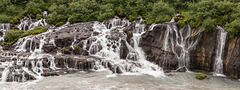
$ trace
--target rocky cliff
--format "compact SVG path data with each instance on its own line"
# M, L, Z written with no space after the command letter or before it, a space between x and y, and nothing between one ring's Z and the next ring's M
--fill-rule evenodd
M174 34L174 35L166 33L169 29L173 29L174 25L170 23L163 23L165 24L160 24L155 26L151 31L147 31L146 33L142 35L142 40L141 45L143 49L146 53L146 56L148 60L155 63L159 65L165 69L175 70L179 67L179 63L181 62L180 58L178 58L181 53L185 53L181 50L185 50L183 48L179 48L178 45L177 45L170 41L174 41L178 42L182 40L176 38L181 32L181 30L184 30L187 34L187 30L186 25L183 29L177 30L178 34ZM220 44L219 38L222 38L219 34L221 30L220 30L219 26L217 26L215 31L208 32L206 31L200 31L198 37L192 37L191 35L194 35L196 29L192 29L190 37L189 36L187 41L188 43L185 42L186 45L182 45L186 48L189 47L189 41L193 40L195 38L199 38L195 45L193 45L191 49L188 49L188 52L189 56L184 58L187 60L189 58L190 59L188 69L193 70L197 69L199 70L203 70L211 72L214 72L215 70L214 66L218 57L217 54L219 47L218 45ZM224 47L223 48L221 58L222 56L222 60L223 66L222 64L223 73L221 73L231 77L232 78L240 78L240 64L239 45L240 41L239 36L237 36L232 39L230 39L228 34L227 34ZM166 44L170 46L171 49L165 49L164 44ZM171 36L170 37L172 38L165 38L167 37ZM167 27L170 26L172 27ZM180 37L183 38L185 37ZM175 40L170 40L173 39Z

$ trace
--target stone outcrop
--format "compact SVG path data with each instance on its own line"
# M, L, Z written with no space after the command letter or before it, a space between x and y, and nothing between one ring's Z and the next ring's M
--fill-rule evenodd
M224 67L223 71L224 69L224 74L225 74L231 77L232 78L239 79L240 77L240 37L238 36L237 36L232 39L227 39L225 51L224 58Z
M164 39L166 32L168 23L162 23L164 24L157 25L150 31L148 31L144 34L142 36L141 46L145 52L146 55L148 60L157 64L165 69L176 70L178 67L179 60L177 59L175 54L171 51L166 51L163 49ZM200 39L195 47L191 49L189 49L190 61L190 65L187 69L193 70L197 69L199 70L203 70L211 72L214 72L214 65L216 57L216 53L218 42L219 44L217 35L219 31L217 27L216 30L207 32L208 31L202 31L200 35ZM240 78L240 37L238 36L235 37L231 39L230 40L229 35L227 35L223 54L222 53L223 67L223 74L224 74L231 77L236 79ZM184 70L178 69L180 70L178 71L186 71ZM167 66L165 66L166 64L167 62Z
M177 69L178 63L178 61L176 57L175 57L173 52L165 51L163 49L164 36L166 32L167 28L167 24L166 23L164 24L158 25L154 27L152 31L149 31L145 33L142 35L141 46L145 52L146 56L149 61L154 62L165 69Z
M191 67L189 68L194 69L199 69L209 71L213 71L213 67L215 59L216 54L217 40L216 41L217 37L217 30L209 32L202 32L202 36L196 47L192 50L190 52L190 63Z
M12 51L10 52L1 52L0 55L0 63L2 66L3 63L3 68L1 67L0 70L1 71L0 75L5 75L1 73L7 72L6 75L6 81L10 82L14 81L19 82L23 82L29 80L33 80L37 79L36 75L37 77L40 73L43 76L56 76L65 74L72 73L79 71L88 71L92 69L94 69L95 62L99 62L101 59L93 57L87 56L78 56L80 57L69 55L61 56L55 55L53 56L49 54L45 54L40 57L41 56L37 56L37 58L30 58L31 53L20 53ZM6 63L12 63L11 66L7 66L7 69L4 65ZM10 58L13 57L15 58Z

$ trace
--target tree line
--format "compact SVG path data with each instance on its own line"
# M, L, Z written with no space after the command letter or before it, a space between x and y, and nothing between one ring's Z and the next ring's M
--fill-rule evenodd
M160 23L167 22L172 18L175 13L181 13L181 17L176 17L178 26L181 27L188 23L189 23L192 28L203 26L203 30L210 31L215 30L215 26L218 25L225 26L225 28L229 33L232 38L240 33L239 31L240 27L240 6L239 4L240 0L0 0L0 22L3 23L9 22L13 24L19 23L20 19L29 14L32 18L39 19L42 17L41 14L44 11L48 11L51 15L45 18L49 24L53 24L58 26L63 24L68 21L71 23L83 22L94 21L103 21L116 15L120 17L126 17L131 21L136 20L138 16L142 16L145 20L145 24Z

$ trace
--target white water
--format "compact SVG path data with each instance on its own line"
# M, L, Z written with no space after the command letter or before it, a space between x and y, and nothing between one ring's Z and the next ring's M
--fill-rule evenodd
M109 24L104 24L96 21L93 27L94 31L100 33L94 37L94 34L88 39L81 41L84 42L83 50L88 50L89 54L93 56L97 56L106 59L100 62L96 62L94 67L100 70L104 70L104 68L111 68L112 73L116 73L120 72L125 75L138 74L147 74L155 76L155 77L164 76L162 69L158 66L154 64L147 61L144 54L143 50L139 47L139 43L142 35L145 31L145 24L141 24L142 18L141 20L132 22L132 23L125 19L121 19L117 17L109 21ZM44 73L43 62L43 58L47 58L51 62L50 67L51 71L57 69L55 65L55 60L53 56L49 54L44 54L42 49L43 45L48 44L52 44L56 46L53 35L59 30L67 27L72 25L66 24L58 28L54 29L50 29L46 32L36 35L32 35L19 39L14 45L16 46L15 49L18 52L12 52L15 53L14 57L17 59L18 65L24 66L20 68L18 73L22 75L22 81L26 81L25 73L37 79L38 80L42 79L41 73L42 74ZM32 22L30 17L25 19L27 20L22 19L21 23L18 27L23 30L28 30L34 27L39 26L46 26L44 19L42 19L36 22ZM126 40L127 36L122 30L131 24L135 24L134 30L132 30L133 34L132 40L134 45L132 47ZM2 74L1 80L5 82L8 78L13 77L15 72L8 72L7 67L15 67L15 65L8 65L0 64L1 67L5 68ZM120 47L122 43L123 40L126 45L129 51L126 59L120 59ZM12 57L10 53L2 52L2 57ZM109 63L113 66L108 67L101 65L105 62ZM74 37L74 41L71 46L73 49L75 46L75 42L77 42L75 35ZM93 42L88 49L87 46L87 42ZM29 52L32 54L24 55L17 55L22 53L26 53ZM136 57L134 60L128 59L130 57ZM43 13L44 18L48 13ZM24 64L24 60L28 60ZM30 64L31 68L28 68ZM3 63L5 62L0 62Z
M222 56L224 51L225 43L227 35L227 33L222 27L218 26L217 27L219 31L218 30L217 41L218 43L216 53L216 57L214 65L214 69L213 67L214 71L214 75L219 76L225 76L221 74L223 74L223 62L222 57L224 56Z
M115 67L115 69L120 67L120 71L124 73L122 74L131 73L136 73L149 74L157 77L162 76L164 76L162 69L158 66L153 64L146 60L144 53L141 47L139 47L139 43L141 38L141 36L145 31L145 26L144 24L140 24L141 20L139 21L133 22L131 23L135 23L135 29L131 31L133 31L133 36L132 38L134 42L134 46L133 47L127 42L126 41L127 36L123 33L123 29L131 24L128 20L124 19L122 20L119 18L114 18L114 19L109 22L111 23L106 26L103 23L95 22L94 27L93 27L95 32L101 33L97 36L93 36L90 38L96 38L97 40L92 43L89 50L89 54L91 55L100 57L105 58L106 62L112 63ZM121 40L124 40L128 48L129 52L126 59L120 59L120 52ZM133 57L136 59L132 60L128 60L129 57Z
M28 14L28 17L24 17L24 18L20 20L20 23L17 27L21 30L29 30L33 29L38 26L48 26L48 24L45 19L45 18L48 14L47 11L44 11L42 14L43 19L42 17L41 19L36 21L37 20L32 20L32 19Z
M10 28L11 24L9 23L0 23L0 41L4 41L4 36L6 31L9 30L10 30ZM0 47L1 49L1 45ZM2 34L2 35L1 36L1 34Z
M179 31L178 29L177 31L177 27L175 23L171 23L167 24L167 29L165 30L163 46L163 50L167 52L173 52L175 56L178 60L179 65L178 66L179 68L184 67L189 67L190 59L189 50L196 46L200 38L200 35L201 29L196 30L198 31L193 31L190 26L189 24L184 27ZM167 67L167 60L164 60L163 66ZM161 25L160 23L159 25Z

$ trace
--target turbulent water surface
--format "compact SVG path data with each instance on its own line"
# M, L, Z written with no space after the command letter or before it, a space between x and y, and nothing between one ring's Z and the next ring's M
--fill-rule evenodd
M23 90L63 90L61 89L70 90L104 90L157 90L177 90L181 89L186 90L237 90L240 88L239 83L239 81L235 81L230 79L210 76L209 75L210 79L200 80L195 79L195 77L194 77L196 73L169 73L167 78L155 77L147 75L120 75L110 74L109 76L109 72L105 71L100 71L102 72L79 72L79 73L60 76L50 77L45 77L38 81L30 81L22 83L1 83L0 85L1 89L6 90L10 89Z

